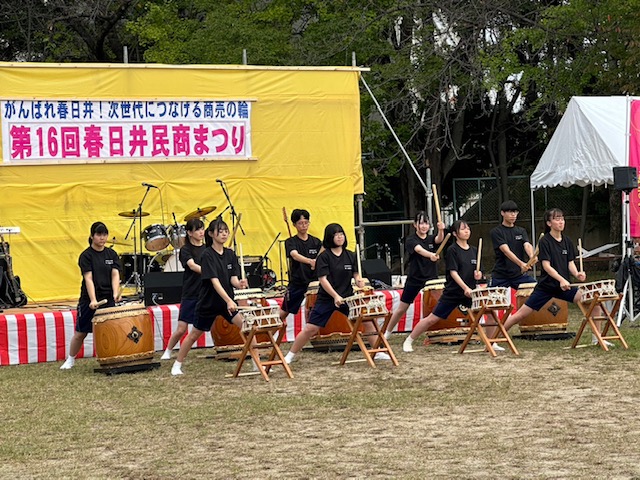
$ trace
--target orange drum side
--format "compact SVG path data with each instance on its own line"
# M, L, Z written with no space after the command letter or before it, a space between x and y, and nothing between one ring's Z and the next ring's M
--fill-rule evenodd
M468 317L467 313L457 308L445 319L438 321L429 328L426 333L427 337L424 343L453 343L463 341L469 330L467 325ZM426 317L432 312L441 296L443 291L444 283L436 285L428 286L423 289L422 318Z
M568 321L568 305L566 301L554 298L552 298L537 312L533 312L522 320L519 325L520 331L522 335L534 335L546 334L553 335L566 333ZM517 294L517 307L520 308L530 296L530 292L522 292L519 290Z
M221 316L216 316L210 332L214 343L217 358L237 358L244 346L244 342L241 333L240 328L229 322ZM269 301L262 297L258 298L240 298L235 302L240 306L247 306L251 304L269 305ZM257 343L269 342L268 334L261 333L256 336Z
M96 354L101 365L107 367L115 367L146 363L151 363L154 352L154 336L153 325L148 311L142 306L123 306L97 310L93 320L93 331Z

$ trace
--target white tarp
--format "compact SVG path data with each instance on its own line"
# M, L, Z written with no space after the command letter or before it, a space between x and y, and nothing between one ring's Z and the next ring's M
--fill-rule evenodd
M532 189L577 185L581 186L592 185L613 184L613 167L628 165L625 144L628 140L627 124L628 106L631 100L636 98L620 96L608 97L574 97L570 100L569 105L530 179L530 184Z

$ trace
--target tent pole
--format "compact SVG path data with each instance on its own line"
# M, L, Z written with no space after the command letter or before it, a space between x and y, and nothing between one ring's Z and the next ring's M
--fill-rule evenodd
M530 185L530 195L531 217L531 239L537 243L536 237L535 224L535 202L534 191L531 187L531 182ZM533 267L533 275L535 279L536 273L536 265L534 262ZM534 245L534 249L535 247L537 245Z

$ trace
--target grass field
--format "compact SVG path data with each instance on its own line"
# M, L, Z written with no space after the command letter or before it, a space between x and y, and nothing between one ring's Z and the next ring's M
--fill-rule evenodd
M163 362L159 370L110 376L94 373L95 359L79 360L72 371L59 371L59 362L0 368L1 413L0 440L0 478L121 478L125 479L226 478L640 478L640 418L638 414L640 329L627 326L622 330L631 348L625 351L619 346L606 353L596 346L569 350L570 341L517 341L520 357L504 352L495 360L485 353L455 354L456 346L417 344L414 354L401 352L402 334L391 339L401 366L397 367L386 361L373 370L364 363L335 366L340 354L305 350L292 365L295 378L291 380L277 367L268 384L258 377L224 378L236 364L209 359L210 350L193 350L184 366L185 376L173 378L170 373L171 362ZM578 312L572 305L569 331L577 330Z

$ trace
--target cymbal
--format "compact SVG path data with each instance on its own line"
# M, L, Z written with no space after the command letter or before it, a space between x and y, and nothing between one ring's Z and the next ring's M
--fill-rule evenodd
M207 207L198 208L194 211L189 213L184 217L184 221L188 221L192 219L199 218L205 216L214 211L218 207L214 206L209 206Z
M130 247L134 246L130 243L125 242L117 240L114 236L113 238L110 239L106 242L112 245L116 245Z
M150 215L148 212L144 212L143 210L139 216L137 211L136 210L133 210L129 211L125 211L118 213L119 216L131 218L136 217L142 217Z

